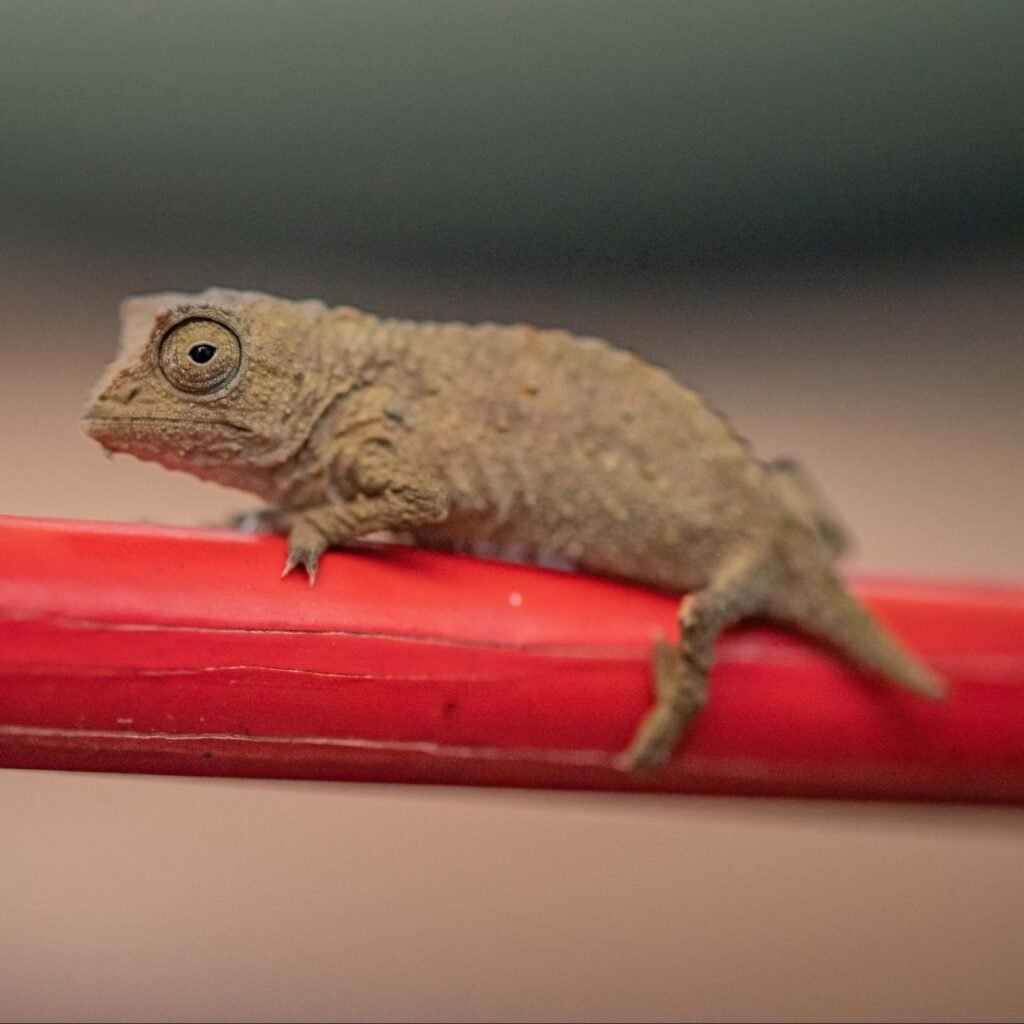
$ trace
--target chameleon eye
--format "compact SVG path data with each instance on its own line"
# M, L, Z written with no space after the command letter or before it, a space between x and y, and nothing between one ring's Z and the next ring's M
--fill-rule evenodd
M229 383L238 373L242 360L241 346L237 334L217 320L197 317L178 324L165 335L161 343L159 359L162 372L171 385L181 391L195 395L211 394Z

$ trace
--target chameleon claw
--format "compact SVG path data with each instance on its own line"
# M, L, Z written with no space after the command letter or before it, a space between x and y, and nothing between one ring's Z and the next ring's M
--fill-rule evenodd
M314 585L320 559L328 545L321 532L312 524L302 519L293 524L290 531L287 558L282 576L286 576L294 569L301 565L306 571L310 586Z
M289 548L287 558L281 575L283 579L301 565L307 574L310 587L315 584L321 552L310 548L293 546Z

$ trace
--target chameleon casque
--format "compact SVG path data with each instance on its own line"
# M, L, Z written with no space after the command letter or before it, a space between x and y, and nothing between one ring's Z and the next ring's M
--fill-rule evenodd
M288 536L286 572L301 564L312 581L324 550L382 530L409 535L420 546L451 550L515 550L525 557L561 556L583 569L686 594L679 609L680 644L654 644L654 701L623 758L630 768L653 768L669 758L684 725L706 700L706 681L718 632L743 618L762 617L820 639L857 665L926 696L942 695L938 677L904 650L849 593L833 566L844 545L842 529L796 463L760 461L724 419L665 372L603 341L520 325L425 323L386 319L315 301L288 301L257 293L212 289L197 295L165 293L124 301L120 355L102 378L85 414L85 430L106 447L257 494L271 506L262 514L267 526Z

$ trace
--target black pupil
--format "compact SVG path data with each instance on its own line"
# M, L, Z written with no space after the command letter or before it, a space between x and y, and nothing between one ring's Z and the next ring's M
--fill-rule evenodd
M188 354L193 361L198 364L202 364L206 363L212 359L216 352L216 347L209 344L196 344L190 349Z

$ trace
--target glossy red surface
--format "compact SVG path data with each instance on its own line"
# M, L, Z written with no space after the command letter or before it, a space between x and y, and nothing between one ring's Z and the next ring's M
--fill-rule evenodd
M0 517L0 766L59 769L563 788L897 799L1024 801L1024 593L1013 589L865 581L857 589L878 615L951 682L949 700L933 703L862 677L809 642L755 625L723 636L711 680L711 702L694 723L671 766L650 776L625 775L613 765L648 703L650 643L659 632L675 636L675 598L605 580L399 548L367 548L327 555L314 589L297 574L282 580L283 540L239 534Z

